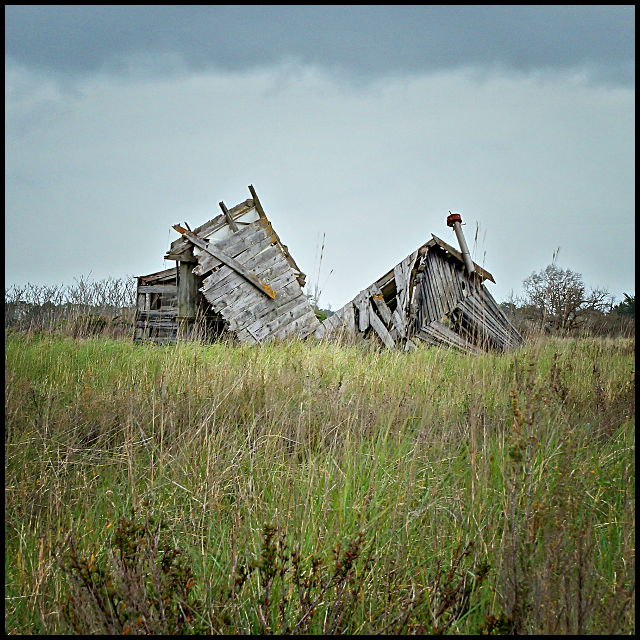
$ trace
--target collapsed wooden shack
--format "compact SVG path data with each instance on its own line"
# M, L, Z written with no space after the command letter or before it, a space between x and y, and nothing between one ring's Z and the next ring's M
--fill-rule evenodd
M213 340L225 334L232 335L241 342L263 342L275 338L298 337L303 338L314 332L320 325L314 311L302 290L306 277L272 227L253 187L248 186L252 197L230 209L221 202L222 214L191 231L187 226L173 225L182 236L172 243L164 259L177 261L176 267L139 278L134 341L174 342L180 338Z
M496 282L491 274L471 261L460 227L461 219L458 213L447 218L448 226L453 226L461 243L462 253L432 234L432 238L324 321L313 334L318 338L334 338L339 336L362 337L374 336L390 349L413 349L419 340L435 345L444 345L472 352L491 349L506 350L523 344L524 340L502 311L484 285L485 280Z
M450 214L446 223L455 229L461 251L457 250L435 235L321 324L302 289L306 278L272 227L253 187L248 186L252 197L230 209L220 202L223 213L193 230L174 224L181 237L172 242L164 259L177 261L175 267L138 278L134 341L174 342L181 338L214 340L224 335L231 335L242 342L258 342L287 337L333 339L345 336L352 338L373 336L390 349L413 349L420 341L475 352L489 349L508 350L525 342L483 284L485 280L495 282L492 275L472 261L462 231L460 214Z

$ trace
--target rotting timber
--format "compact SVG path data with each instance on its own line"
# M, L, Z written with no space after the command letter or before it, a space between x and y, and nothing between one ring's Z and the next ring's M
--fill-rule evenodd
M277 338L298 337L303 338L314 332L320 324L311 305L302 290L306 278L271 225L253 187L248 186L252 197L230 209L221 202L222 214L193 230L175 224L173 228L182 236L172 243L164 259L177 261L176 268L138 278L138 307L134 340L150 340L158 342L171 342L181 338L191 339L196 338L213 339L229 334L242 342L262 342Z
M324 321L315 332L315 337L331 339L341 337L353 338L374 336L390 349L412 350L421 341L476 353L487 350L505 351L524 344L523 338L505 315L484 285L485 279L495 283L493 276L471 260L460 226L461 220L459 214L451 214L446 221L448 225L454 227L463 251L458 251L435 235L393 268Z

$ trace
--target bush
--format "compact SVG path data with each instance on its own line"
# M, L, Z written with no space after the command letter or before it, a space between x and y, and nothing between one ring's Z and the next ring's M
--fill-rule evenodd
M183 552L172 547L163 525L151 519L141 522L123 519L118 524L107 551L98 556L94 550L88 557L79 554L72 539L71 550L61 559L61 565L68 577L69 595L63 607L63 616L70 629L79 634L106 634L110 635L133 634L178 635L204 630L197 620L201 617L202 604L191 595L195 582L192 571Z
M151 518L142 521L132 518L119 521L105 551L80 554L71 538L70 550L58 560L67 577L69 595L63 605L63 618L69 629L78 634L149 634L160 635L257 633L263 635L321 633L325 635L352 633L363 625L357 611L366 599L371 569L375 559L372 547L365 544L365 535L361 531L344 549L339 542L333 549L330 563L314 553L303 558L298 548L289 549L284 531L268 524L264 526L260 558L241 563L233 570L231 584L210 592L207 604L198 596L194 575L185 553L172 546L165 526ZM470 612L472 594L489 574L489 565L466 566L471 547L470 543L455 554L447 568L436 565L430 583L417 588L390 577L384 609L371 611L368 606L369 622L365 631L371 633L444 633ZM508 619L487 614L477 631L485 633L510 628Z

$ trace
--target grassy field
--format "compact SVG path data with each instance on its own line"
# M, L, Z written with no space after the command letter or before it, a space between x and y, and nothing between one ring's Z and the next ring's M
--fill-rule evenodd
M545 339L511 354L471 356L431 347L407 354L328 344L140 346L126 341L9 334L6 339L5 456L5 631L11 633L99 632L104 633L634 633L634 341L630 339Z

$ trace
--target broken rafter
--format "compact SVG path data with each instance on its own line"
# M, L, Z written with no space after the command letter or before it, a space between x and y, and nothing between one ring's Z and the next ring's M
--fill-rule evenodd
M233 232L238 232L238 227L232 216L230 214L226 206L223 201L220 201L219 204L220 207L230 228L231 228Z

